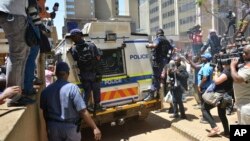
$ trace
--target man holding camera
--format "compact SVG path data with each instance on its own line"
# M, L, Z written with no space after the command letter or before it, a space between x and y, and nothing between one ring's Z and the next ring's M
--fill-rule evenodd
M146 45L147 48L152 48L152 60L153 74L153 78L151 88L148 94L144 100L144 101L148 101L153 99L154 98L154 94L157 90L157 97L159 97L160 82L161 78L161 73L164 67L170 60L171 55L173 48L169 42L165 37L164 35L164 31L162 29L158 29L156 33L156 37L157 36L153 43Z
M229 20L229 21L226 32L224 33L227 34L228 34L230 28L232 25L234 33L236 32L236 14L231 10L230 9L226 18L230 19Z
M201 50L201 54L203 54L210 45L210 52L213 57L216 53L217 55L221 49L220 39L217 34L216 31L217 30L211 29L209 31L209 35L208 39L206 43L202 48Z
M183 94L187 88L187 80L189 76L185 66L181 64L181 58L178 56L173 57L174 63L172 66L171 60L167 73L168 75L168 83L169 83L171 87L170 89L172 93L173 99L173 106L174 114L169 117L172 118L179 118L186 119L186 117L183 103L182 98ZM180 111L180 117L179 114L179 109Z
M237 108L237 112L238 116L239 124L250 124L250 119L249 115L250 107L250 92L249 94L250 88L250 45L248 45L243 49L243 53L244 63L242 67L239 67L238 72L237 71L237 67L239 59L237 58L232 59L231 62L230 69L231 67L231 74L234 81L233 85L234 89L235 99Z
M192 41L192 52L194 56L199 55L200 53L201 47L203 46L202 37L203 37L201 27L200 25L197 25L195 26L187 32L189 35L189 37Z

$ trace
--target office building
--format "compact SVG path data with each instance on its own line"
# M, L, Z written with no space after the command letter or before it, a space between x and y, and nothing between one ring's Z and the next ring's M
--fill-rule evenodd
M65 25L63 29L63 34L67 33L68 32L72 29L77 27L78 28L82 29L85 23L92 21L126 21L131 22L132 30L135 31L139 28L139 9L138 0L124 0L124 4L121 12L121 9L119 9L119 0L65 0L65 9L66 13L65 20Z

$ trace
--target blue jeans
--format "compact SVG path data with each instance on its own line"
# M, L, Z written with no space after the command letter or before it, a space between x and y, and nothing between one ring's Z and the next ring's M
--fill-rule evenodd
M5 33L6 38L8 39L9 47L9 57L7 61L6 76L6 85L7 87L16 85L21 87L22 89L24 86L24 73L26 62L30 49L30 47L26 44L25 39L25 31L27 24L27 18L23 16L19 15L12 15L14 16L14 20L12 21L8 21L6 20L6 16L0 15L0 25L3 29Z
M39 52L39 47L38 45L36 46L31 47L29 56L28 57L25 68L24 86L24 94L28 94L27 95L31 93L33 88L33 81L35 77L36 60L37 56Z
M36 59L39 52L40 47L38 46L40 45L35 45L37 46L32 46L26 62L24 78L24 94L28 95L32 93L33 85L33 81L35 77ZM40 35L40 29L36 26L34 26L35 32L36 30L37 35Z

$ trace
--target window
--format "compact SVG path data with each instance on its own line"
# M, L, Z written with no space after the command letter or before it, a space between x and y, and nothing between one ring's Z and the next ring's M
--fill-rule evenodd
M125 74L125 67L123 53L122 49L108 49L106 50L102 50L103 54L102 56L101 63L102 73L104 77L113 76L115 76Z
M75 15L75 12L73 11L67 11L67 15Z
M149 3L150 5L158 1L156 0L150 0Z
M73 5L68 5L65 7L70 8L75 8L75 6Z

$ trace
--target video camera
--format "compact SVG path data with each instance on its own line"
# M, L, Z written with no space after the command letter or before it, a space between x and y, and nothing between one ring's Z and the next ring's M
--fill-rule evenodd
M187 31L187 34L193 34L200 31L201 26L199 25L197 25L191 28Z
M229 53L221 54L216 54L213 59L213 63L215 64L222 65L229 65L231 63L231 59L235 58L239 58L239 64L240 64L244 63L243 54L244 44L241 43L246 39L243 37L237 37L239 38L235 38L235 46L236 46L234 50Z

